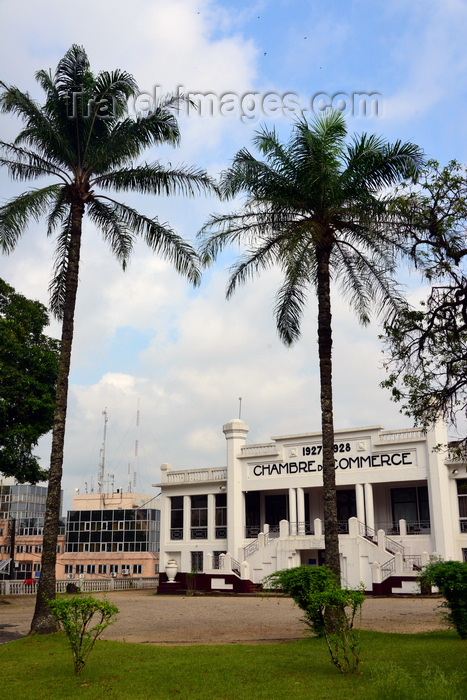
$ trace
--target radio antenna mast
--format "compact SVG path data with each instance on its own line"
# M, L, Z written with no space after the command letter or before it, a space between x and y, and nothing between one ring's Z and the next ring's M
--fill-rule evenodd
M133 486L135 493L136 491L137 482L138 462L139 457L138 454L139 430L140 418L140 401L139 397L137 401L136 424L135 447L135 466L133 478Z
M99 494L102 494L104 489L104 477L105 459L106 439L107 421L108 423L107 411L106 407L102 413L104 417L104 421L103 440L101 450L100 452L101 458L99 465L98 476L98 490Z

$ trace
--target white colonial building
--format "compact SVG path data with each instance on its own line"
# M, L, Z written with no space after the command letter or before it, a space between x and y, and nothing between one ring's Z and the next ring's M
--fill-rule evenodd
M192 586L201 589L249 590L271 572L303 564L312 566L324 563L321 433L311 433L273 437L269 444L246 445L249 427L241 420L235 418L222 427L227 443L227 467L177 471L167 464L162 465L161 502L160 568L162 573L168 564L167 575L161 574L160 593L166 593ZM452 460L435 446L447 443L446 429L441 425L425 435L420 429L388 431L376 426L335 431L336 476L342 577L345 585L357 587L362 581L367 592L379 593L414 592L417 571L434 553L446 559L467 560L467 476L465 462Z

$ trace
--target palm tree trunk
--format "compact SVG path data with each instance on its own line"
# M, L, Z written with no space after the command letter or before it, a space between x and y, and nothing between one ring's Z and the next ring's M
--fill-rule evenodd
M317 252L318 339L320 374L320 391L322 426L323 466L324 533L325 537L325 564L330 567L340 580L340 565L335 474L334 435L332 381L332 323L329 264L331 248L319 248Z
M61 510L61 483L63 467L64 446L68 391L68 384L73 336L75 307L78 284L82 223L84 204L74 202L71 206L71 226L67 268L59 366L58 371L55 409L48 486L43 535L43 545L40 576L34 615L31 624L30 634L47 634L57 630L57 625L46 602L55 598L56 580L55 575L59 521Z

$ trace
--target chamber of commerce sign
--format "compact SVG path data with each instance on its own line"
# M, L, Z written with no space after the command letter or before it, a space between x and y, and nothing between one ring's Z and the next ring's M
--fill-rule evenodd
M369 455L343 455L336 450L335 469L348 470L370 468L415 466L414 457L413 452L380 453ZM255 477L273 476L294 475L305 473L322 472L322 463L317 460L304 460L261 464L257 464L250 467L251 475ZM321 450L315 453L320 454ZM309 448L303 448L304 451Z

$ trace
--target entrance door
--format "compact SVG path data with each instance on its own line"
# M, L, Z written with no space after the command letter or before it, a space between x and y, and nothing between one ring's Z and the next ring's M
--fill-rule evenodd
M265 496L265 518L266 522L270 527L274 527L278 526L281 520L288 520L288 499L286 494L273 494Z
M343 534L348 533L348 521L350 517L357 517L356 502L356 495L354 489L348 489L346 490L337 490L336 494L337 496L337 511L339 526L339 532Z

